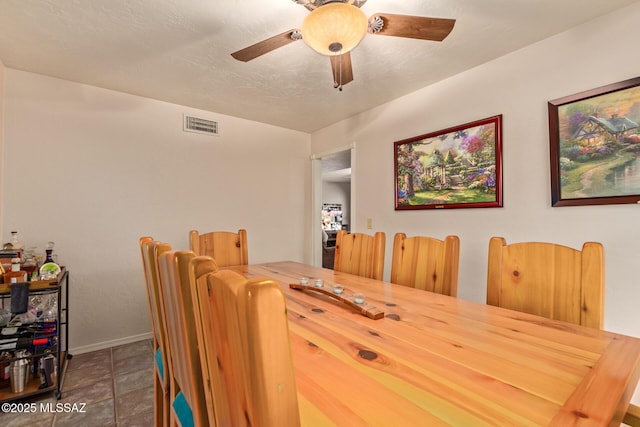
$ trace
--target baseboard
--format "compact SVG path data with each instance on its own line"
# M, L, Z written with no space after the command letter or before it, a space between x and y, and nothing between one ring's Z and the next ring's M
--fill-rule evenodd
M77 347L69 349L70 354L75 355L96 351L101 350L107 348L114 347L135 342L140 341L147 339L152 339L153 336L151 332L127 337L114 340L97 343L85 346Z

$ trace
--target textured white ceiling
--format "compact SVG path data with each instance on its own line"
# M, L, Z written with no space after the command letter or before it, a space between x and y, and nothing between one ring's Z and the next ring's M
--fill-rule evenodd
M362 9L368 17L378 12L449 18L458 20L452 32L443 42L436 42L368 35L352 53L354 81L345 86L342 92L333 89L329 60L313 51L300 40L247 63L236 61L230 53L274 35L299 27L309 10L289 0L0 0L0 60L8 67L42 74L308 132L313 131L560 32L639 0L368 0Z

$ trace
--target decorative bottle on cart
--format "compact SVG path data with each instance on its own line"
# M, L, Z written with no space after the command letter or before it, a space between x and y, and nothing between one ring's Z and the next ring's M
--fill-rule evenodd
M53 258L53 252L54 242L48 242L47 246L45 250L46 256L44 263L55 263L54 259Z
M46 258L44 262L40 267L40 272L39 270L41 280L50 280L55 279L61 270L54 257L53 252L54 242L48 242L45 250L46 254Z
M20 258L12 258L11 271L4 273L4 283L6 284L26 282L28 276L26 271L21 270Z
M18 232L16 231L11 231L11 236L10 241L6 244L5 245L5 249L10 249L16 251L17 255L17 257L21 258L23 254L25 248L24 244L19 241L18 236Z

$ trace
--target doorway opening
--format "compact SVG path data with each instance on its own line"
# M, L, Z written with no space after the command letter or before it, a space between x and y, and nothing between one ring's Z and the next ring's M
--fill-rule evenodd
M355 147L351 146L311 157L315 162L313 181L313 222L314 228L312 242L314 246L312 252L315 265L322 266L326 268L333 268L333 261L335 250L335 237L338 231L342 229L349 231L354 217L352 203L353 195L353 160Z

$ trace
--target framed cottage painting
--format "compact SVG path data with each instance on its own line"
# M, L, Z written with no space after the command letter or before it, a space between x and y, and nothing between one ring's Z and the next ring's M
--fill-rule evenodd
M395 210L451 208L478 208L502 206L502 171L501 167L502 151L502 116L500 115L395 142Z
M549 121L552 206L566 206L638 203L640 199L640 77L550 101L548 105Z

